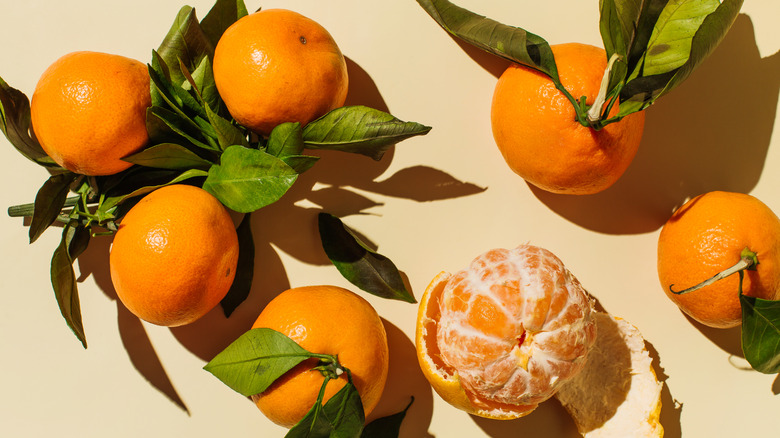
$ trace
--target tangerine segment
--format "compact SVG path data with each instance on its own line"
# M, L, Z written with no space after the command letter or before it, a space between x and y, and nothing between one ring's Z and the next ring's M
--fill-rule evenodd
M522 245L512 250L497 249L486 252L475 259L468 268L453 275L441 274L431 283L422 301L418 317L418 354L422 368L434 387L445 400L466 411L491 418L515 418L529 413L540 403L551 397L563 383L579 372L595 339L596 327L591 315L592 302L580 284L557 257L545 249L529 245Z

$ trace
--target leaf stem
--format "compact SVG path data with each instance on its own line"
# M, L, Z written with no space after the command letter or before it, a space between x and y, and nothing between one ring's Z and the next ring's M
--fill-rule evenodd
M739 273L740 277L739 290L740 296L742 293L742 287L743 271L747 269L754 270L758 262L757 254L746 247L740 254L740 260L734 265L722 271L702 282L696 285L680 291L673 291L673 284L669 286L670 292L677 295L680 295L695 291L714 283L735 273Z

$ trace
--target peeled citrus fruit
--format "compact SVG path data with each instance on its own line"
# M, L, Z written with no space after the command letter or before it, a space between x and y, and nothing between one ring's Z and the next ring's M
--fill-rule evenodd
M349 290L334 286L308 286L289 289L276 297L264 308L252 328L269 328L284 334L311 353L337 355L339 362L351 372L354 383L362 402L365 415L370 414L377 404L384 388L389 368L389 352L386 332L381 319L369 302ZM285 427L291 427L300 421L315 403L324 379L322 373L315 369L317 361L313 359L301 363L277 380L265 392L252 397L258 407L265 416L275 423ZM345 377L328 381L323 402L327 402L346 382Z
M467 268L453 275L443 272L436 276L425 291L418 310L416 333L417 356L422 370L436 392L446 401L458 408L472 414L493 419L512 419L527 415L582 369L591 346L596 338L596 326L592 316L592 301L578 281L554 254L545 249L529 245L522 245L514 249L493 249L475 258Z
M579 431L586 438L638 437L647 438L663 437L664 430L659 420L661 408L661 392L663 384L659 382L652 366L652 361L642 336L638 329L623 319L601 312L594 312L597 328L597 337L582 371L562 386L555 396L572 416Z

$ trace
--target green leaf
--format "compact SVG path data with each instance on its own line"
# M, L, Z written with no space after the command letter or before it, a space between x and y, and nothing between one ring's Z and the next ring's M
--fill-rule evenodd
M239 245L239 254L238 258L237 269L234 280L228 292L221 302L221 306L226 317L229 317L232 313L248 296L250 292L253 279L255 255L255 249L251 226L251 213L247 213L242 220L237 229Z
M252 212L277 201L282 197L297 179L297 172L281 160L261 150L247 148L242 146L230 146L221 155L221 164L211 166L203 188L215 196L227 207L237 212L246 213Z
M300 155L304 148L303 132L299 122L287 122L276 126L271 132L269 136L266 148L266 152L274 156L282 158L288 156Z
M161 108L165 106L180 116L184 120L188 121L194 128L198 125L192 120L194 116L207 117L206 111L189 91L182 87L186 84L189 89L191 84L187 79L190 71L183 67L178 70L185 80L182 84L177 85L163 76L151 66L148 66L148 70L153 87L164 104L156 105Z
M204 57L198 66L192 73L192 79L199 92L204 105L214 109L218 109L220 105L220 98L213 76L213 72L211 63L208 57Z
M161 107L152 107L147 110L147 125L154 124L154 129L157 133L157 139L162 136L158 133L166 127L172 133L177 135L193 145L206 150L213 151L219 151L219 148L207 143L202 139L195 137L202 135L201 127L196 124L193 120L169 110Z
M198 169L190 169L178 174L173 178L160 183L144 185L131 190L123 190L115 188L106 197L104 201L101 205L101 209L106 211L118 205L131 198L143 195L152 192L158 188L182 182L192 178L203 177L207 176L208 172ZM132 185L128 183L125 187ZM148 171L143 173L149 174Z
M69 193L71 184L78 176L73 173L68 172L66 173L52 175L42 186L37 193L35 198L33 215L30 223L29 234L30 243L36 241L40 236L57 218L63 209L68 192Z
M384 153L393 145L409 137L427 134L431 128L415 122L404 122L385 112L364 106L349 106L335 109L306 125L303 130L303 139L307 148L336 150L366 155L376 160L380 160Z
M23 156L36 163L48 167L59 167L54 162L44 151L32 134L31 126L30 105L29 101L25 94L20 91L9 86L4 80L0 77L0 129L8 140Z
M236 21L244 16L248 15L247 9L243 0L218 0L200 23L202 30L215 48L217 43L226 29Z
M211 162L201 157L185 147L175 143L162 143L145 149L137 153L124 158L122 160L138 165L155 168L170 169L185 169L194 168L206 170L213 164Z
M314 356L283 334L268 328L257 328L247 331L205 365L204 369L212 374L234 390L245 396L250 396L262 393L277 379L294 367L305 360Z
M560 83L557 70L551 48L547 42L539 36L517 27L509 26L477 14L456 5L446 0L416 0L426 12L444 29L453 35L473 45L510 61L525 65L535 69L551 77L555 83Z
M780 301L765 300L740 294L740 300L742 308L742 347L745 357L754 369L762 373L775 374L780 372Z
M306 155L293 155L291 156L286 156L282 157L282 161L283 161L289 166L293 169L299 174L303 173L311 168L319 159L319 157Z
M371 250L361 241L354 234L338 217L325 213L319 213L318 218L318 224L322 245L328 257L344 278L364 291L383 298L400 300L411 303L416 303L415 299L407 289L398 270L392 261L386 257Z
M229 121L223 118L214 112L207 106L205 108L208 119L210 123L213 127L216 133L216 137L220 146L224 150L230 146L237 145L248 147L249 144L245 134L239 128Z
M355 438L360 436L365 420L362 403L356 388L352 382L348 382L323 405L319 399L299 423L294 426L284 437L288 438ZM327 379L323 385L327 384Z
M388 416L379 418L366 425L360 438L398 438L401 425L409 409L414 401L414 396L403 410L395 414Z
M662 74L673 70L685 64L690 54L693 36L708 15L712 13L720 4L718 0L702 0L698 1L678 0L670 0L662 11L657 21L649 42L643 70L643 74L647 76Z
M183 85L186 80L182 72L178 70L179 60L190 69L194 69L199 64L201 59L205 56L213 59L214 47L200 26L194 8L185 5L179 11L169 31L157 51L170 69L170 78L174 84Z
M72 265L74 260L86 249L90 236L90 229L81 226L77 221L73 220L64 227L60 244L54 252L51 262L51 280L60 311L67 324L85 348L88 348L82 321L76 276Z

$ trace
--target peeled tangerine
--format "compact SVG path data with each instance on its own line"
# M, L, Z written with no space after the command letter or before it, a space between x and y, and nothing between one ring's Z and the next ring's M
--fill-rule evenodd
M608 423L609 416L589 422L591 414L598 413L602 406L620 406L621 400L581 398L577 391L593 384L600 385L605 380L596 372L587 374L587 383L577 379L595 363L610 371L617 365L625 372L632 372L633 356L629 355L629 362L609 363L611 345L622 346L621 353L631 350L620 337L613 341L612 319L605 332L607 342L598 334L605 318L593 309L594 302L576 279L553 253L545 249L529 245L522 245L514 249L493 249L475 258L468 268L453 275L443 272L435 277L423 294L418 314L416 337L418 359L424 374L438 394L452 405L471 414L494 419L514 419L526 415L564 388L572 388L567 394L575 394L563 404L572 412L583 413L587 418L574 417L581 432L597 429L592 422Z

